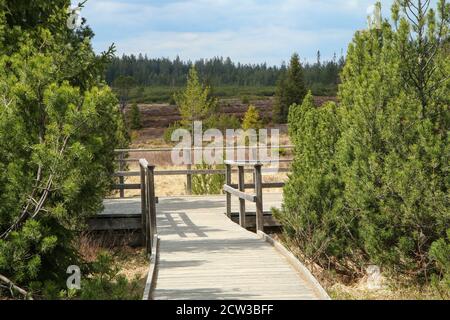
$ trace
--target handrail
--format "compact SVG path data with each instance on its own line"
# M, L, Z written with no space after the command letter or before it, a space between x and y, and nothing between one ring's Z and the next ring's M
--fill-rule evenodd
M238 197L238 198L251 202L256 203L256 195L250 194L246 194L246 193L227 185L224 185L223 190L224 188L224 191Z
M179 151L183 151L187 148L176 147L165 147L163 148L146 148L124 149L117 149L113 152L118 153L129 153L150 152L160 152ZM247 149L253 149L258 148L258 146L252 147L254 146L223 146L223 150L230 149L236 150ZM219 147L193 147L188 149L192 151L199 150L215 150ZM293 145L285 145L281 146L275 145L273 148L278 149L293 149L296 147ZM272 148L273 146L268 145L267 148Z
M195 169L185 170L179 169L181 170L167 170L155 171L155 176L178 175L185 175L189 174L194 175L220 174L226 175L226 169L210 169L212 170L204 169ZM141 173L138 171L119 171L114 174L114 176L119 177L138 177ZM290 170L286 168L280 168L276 169L272 168L263 169L263 173L273 173L286 172L290 172ZM245 169L245 172L248 173L253 172L253 169ZM233 174L239 171L237 170L232 170Z
M141 182L140 186L141 192L141 216L143 239L143 243L146 248L146 252L150 255L152 254L152 249L155 239L155 235L157 234L156 211L156 199L155 195L154 172L155 166L149 165L148 161L144 159L139 159Z
M215 174L226 175L227 173L226 169L191 169L183 170L162 170L154 171L154 176L177 176L182 175L187 177L187 193L191 195L190 182L193 175L202 175ZM114 185L114 189L120 190L120 197L124 199L124 190L139 190L141 186L138 184L126 184L124 177L141 177L141 171L119 171L113 174L114 176L119 178L119 184ZM262 169L262 173L287 173L291 171L289 168L283 167L285 168L266 168ZM283 187L283 183L263 183L263 188L278 188ZM132 161L138 162L141 167L141 165L148 166L147 160L141 161L144 159L135 159ZM277 161L280 163L292 163L293 159L284 159ZM254 169L244 168L244 173L250 173L254 172ZM232 172L233 173L239 172L235 168ZM232 163L238 165L240 162L234 162ZM120 161L128 161L126 158ZM251 188L247 184L245 188ZM243 165L248 166L248 162Z
M116 160L119 164L119 172L114 175L119 178L119 183L113 187L114 189L118 189L120 193L120 198L125 198L125 190L132 190L139 189L139 186L135 184L125 184L125 177L135 177L140 176L140 172L125 172L125 163L140 163L142 159L136 158L131 158L127 157L127 153L152 152L184 151L186 148L174 147L167 147L162 148L149 148L127 149L117 149L113 151L119 156ZM226 175L226 170L222 170L218 169L214 170L192 170L191 165L187 165L187 170L174 170L158 171L153 174L157 176L168 175L186 175L186 190L187 194L192 194L192 176L195 175L218 174ZM228 150L253 149L259 149L259 146L223 146L223 150ZM192 152L196 150L216 150L218 147L193 147L188 149ZM272 146L268 145L267 148L284 149L293 149L296 147L292 145ZM269 170L273 170L275 172L290 172L289 168L269 169L266 172L273 172ZM277 163L290 163L294 161L291 159L278 159ZM250 170L244 169L246 173L254 170Z
M226 183L223 187L223 189L226 194L226 204L227 216L231 218L231 195L239 197L239 222L242 227L246 229L246 218L245 201L248 201L256 203L256 231L264 231L263 202L263 195L262 191L263 187L262 178L262 169L263 163L258 161L252 162L246 162L226 161ZM254 189L256 193L255 195L246 194L245 191L246 185L244 180L245 176L245 172L244 167L250 165L254 167ZM231 179L232 165L238 165L238 179L239 177L238 189L233 188Z

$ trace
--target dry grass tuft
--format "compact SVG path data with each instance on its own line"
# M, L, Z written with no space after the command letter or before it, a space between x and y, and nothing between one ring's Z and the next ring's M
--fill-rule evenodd
M321 284L333 300L443 300L437 291L430 285L426 285L422 286L415 284L407 279L394 279L382 273L381 287L373 290L369 287L367 275L364 274L357 278L351 278L348 276L336 274L333 270L326 270L315 264L305 260L297 248L293 245L281 234L271 235L284 244L312 273Z
M105 251L112 255L115 263L120 270L119 274L123 275L130 281L138 280L138 290L143 292L145 285L149 266L149 262L144 248L134 248L126 245L129 241L126 235L121 234L119 237L109 234L100 234L84 233L77 239L76 244L80 254L87 262L91 262L95 261L100 253ZM129 236L132 237L131 233Z

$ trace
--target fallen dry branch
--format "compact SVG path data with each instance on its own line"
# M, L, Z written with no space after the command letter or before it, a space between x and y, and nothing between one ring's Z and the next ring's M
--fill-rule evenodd
M33 299L29 293L25 290L21 288L14 284L11 280L4 276L0 274L0 282L1 282L7 285L11 292L13 292L13 290L19 293L25 297L26 299L33 300Z

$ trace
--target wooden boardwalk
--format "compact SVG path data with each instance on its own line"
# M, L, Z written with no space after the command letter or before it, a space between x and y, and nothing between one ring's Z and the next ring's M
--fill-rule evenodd
M199 300L248 299L257 300L280 299L299 300L324 298L308 276L300 272L289 263L288 259L257 235L242 228L224 215L225 207L225 196L212 196L210 197L196 197L160 198L157 208L157 217L158 233L160 240L155 287L152 293L152 299ZM137 200L106 200L106 213L127 214L139 213L141 201ZM267 210L272 207L281 207L281 194L265 194L264 206ZM233 212L238 210L238 200L232 202ZM254 204L247 207L249 211L255 211Z

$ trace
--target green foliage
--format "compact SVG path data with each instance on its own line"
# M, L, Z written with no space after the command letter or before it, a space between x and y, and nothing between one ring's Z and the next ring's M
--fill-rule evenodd
M212 114L215 110L217 105L217 101L209 96L210 90L208 86L204 88L200 82L196 71L193 66L189 72L187 85L184 91L177 94L174 97L182 118L181 122L183 126L191 126L192 122L198 120L203 120Z
M203 175L192 175L192 193L195 195L214 195L222 193L223 186L225 183L225 178L223 174L207 174ZM221 166L216 166L205 164L200 165L196 165L196 170L207 170L224 169L224 166L220 165Z
M262 128L262 124L260 118L259 113L255 106L251 105L250 105L245 115L243 120L242 127L245 131L251 129L258 130Z
M90 266L90 276L84 280L82 277L81 285L81 289L78 297L83 300L137 300L141 298L141 294L138 289L138 283L137 279L130 282L125 276L119 274L119 269L114 262L112 256L104 252L99 254L96 261Z
M337 107L334 103L328 103L320 108L315 107L312 95L310 92L305 98L302 105L295 104L291 106L289 116L289 132L292 140L295 144L295 155L292 167L293 173L290 177L284 189L283 211L276 211L275 215L281 222L288 237L298 246L306 257L322 265L327 265L331 262L326 257L343 257L353 250L353 241L347 237L347 233L354 228L351 216L345 215L340 199L342 186L339 180L334 161L336 143L340 135ZM341 268L337 263L334 268Z
M450 228L447 231L447 239L443 238L433 243L430 250L430 255L431 259L435 262L438 273L433 276L433 285L440 293L443 299L450 299Z
M151 86L149 87L135 87L130 90L129 102L142 103L168 103L172 105L177 105L173 95L185 89L183 86ZM221 98L236 98L240 99L243 95L248 96L250 100L267 99L275 94L275 86L239 86L223 85L214 87L214 92L210 92L210 97ZM334 95L337 94L335 90Z
M109 65L106 75L107 82L112 86L117 78L121 76L132 76L136 81L137 86L146 87L147 93L154 90L163 93L160 88L164 87L168 90L185 86L188 73L193 65L198 72L201 80L217 89L213 95L218 96L232 96L237 98L257 96L272 96L277 82L281 74L285 72L286 66L269 66L262 64L247 64L235 63L228 59L219 58L201 59L193 63L189 61L185 62L178 58L173 60L165 58L149 58L140 54L138 56L134 55L115 57ZM304 64L304 70L305 80L308 85L323 90L327 88L334 88L333 95L335 95L339 81L339 73L344 63L343 56L338 60L336 56L331 60ZM157 98L156 92L151 96ZM167 95L165 102L170 99Z
M67 267L80 261L72 244L73 235L84 226L86 218L102 209L102 200L113 184L114 160L114 149L125 144L123 117L117 108L117 100L111 90L100 80L105 64L112 54L111 50L100 56L94 55L90 43L92 32L86 25L72 32L66 27L68 1L58 0L50 4L46 1L1 1L0 6L0 19L0 89L0 196L0 273L19 285L40 294L50 287L63 288L65 284Z
M338 270L354 272L365 262L381 265L385 271L412 276L419 280L426 280L435 269L430 254L431 245L443 238L450 225L448 194L448 167L450 151L448 140L450 91L449 86L450 58L442 44L448 37L449 6L440 1L437 8L441 19L436 19L432 11L417 12L411 2L396 3L393 8L395 28L385 21L381 30L358 31L349 47L345 68L341 74L342 82L339 91L340 104L337 109L331 105L316 109L312 105L312 98L309 94L301 107L292 105L289 116L289 131L296 148L296 160L285 191L284 209L277 215L284 223L286 232L305 252L308 257L325 267L334 264ZM436 259L443 246L440 240L432 253ZM410 17L417 16L419 21L412 22L399 13L407 11Z
M129 98L131 90L136 84L136 82L134 78L130 76L120 76L114 80L113 86L119 97L120 102L122 110L122 113L125 109L126 105L129 101Z
M115 87L115 82L119 77L132 76L136 83L129 91L128 102L145 103L165 103L175 104L174 94L184 87L192 64L188 62L183 62L178 59L172 61L168 59L151 59L144 56L125 56L113 58L106 73L107 82ZM246 105L252 100L275 96L277 82L281 75L286 72L286 67L269 67L265 65L246 65L231 63L226 63L228 59L214 58L210 60L203 59L193 63L199 74L199 78L203 81L214 87L214 92L209 93L214 97L229 98L238 98ZM339 82L339 74L344 64L343 56L337 61L335 56L332 60L311 64L307 62L304 66L304 76L306 85L312 90L314 95L323 96L335 96L337 92L337 86Z
M141 116L139 108L137 104L135 103L133 103L131 107L129 118L129 122L130 126L131 129L136 130L140 129L142 127L141 120Z
M292 104L301 104L307 92L302 65L301 66L299 55L295 53L292 57L288 68L285 74L280 77L277 87L276 96L275 113L279 123L286 123L289 112L289 109Z
M184 128L183 127L180 122L176 122L172 124L164 131L164 135L163 138L166 143L172 143L172 133L178 129Z
M204 123L204 127L203 128L204 130L211 129L217 129L221 131L221 132L225 134L227 129L239 129L241 126L240 119L233 115L223 114L224 113L220 114L214 114L209 117Z

